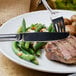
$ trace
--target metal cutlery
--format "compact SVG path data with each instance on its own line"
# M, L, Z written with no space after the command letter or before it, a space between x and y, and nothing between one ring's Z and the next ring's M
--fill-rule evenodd
M31 33L27 33L15 34L0 34L0 41L18 41L22 40L27 41L44 41L42 42L47 41L57 40L65 38L69 35L69 33L65 33L61 32L60 33L56 32L35 32Z
M52 9L48 4L46 0L42 0L43 3L46 9L49 10L51 18L50 16L50 20L51 19L54 26L56 32L65 32L65 28L64 21L63 17L58 15L58 12L52 10Z

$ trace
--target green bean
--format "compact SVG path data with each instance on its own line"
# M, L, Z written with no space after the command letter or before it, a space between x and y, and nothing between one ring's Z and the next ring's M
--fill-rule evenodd
M25 43L24 41L20 41L19 43L22 47L23 45L24 47Z
M41 50L39 49L38 51L37 49L36 56L40 57L41 55Z
M19 47L22 52L26 54L30 54L27 50L22 47Z
M26 24L25 19L23 19L22 24L22 32L26 32Z
M18 29L17 33L22 33L23 32L22 29L23 31L23 26L20 26ZM25 33L29 28L31 27L29 27L25 29Z
M36 27L36 28L40 26L41 25L43 24L35 23L37 24L32 24L31 27Z
M25 46L23 45L19 45L21 44L18 45L20 49L21 49L23 53L27 54L31 54L34 55L35 53L33 49L31 48L25 48Z
M47 28L43 25L39 25L36 29L35 31L38 32L43 28Z
M16 54L20 52L17 45L19 43L15 41L12 43L12 48L13 50Z
M51 32L55 32L55 31L54 27L51 31Z
M12 45L12 48L15 53L21 58L25 60L32 61L36 59L34 55L29 54L25 54L21 51L19 51L17 46L17 42L14 41Z
M27 49L25 46L25 42L22 41L18 43L21 43L18 45L20 49L21 49L23 53L28 54L33 54L33 50L32 49L28 47Z
M53 24L51 24L48 28L48 30L50 33L53 27Z
M12 48L17 55L19 52L24 52L24 51L21 47L20 45L19 47L19 43L15 41L12 43ZM25 51L26 54L30 54L29 53Z
M31 27L32 29L32 27L36 27L36 24L32 24Z
M32 47L36 50L38 50L39 49L47 43L43 42L38 42L37 44Z
M35 56L30 54L31 55L25 54L24 53L19 57L25 60L30 61L32 60L32 62L35 58Z
M52 24L48 27L48 31L51 32L55 32L55 30L53 24Z
M35 59L32 61L31 62L37 65L39 65L39 63L37 59Z
M28 42L25 42L25 48L28 49L30 45L30 42L26 41Z
M28 29L30 29L30 27L27 27L26 30L27 33Z
M30 48L27 50L31 53L29 54L33 54L34 56L35 52L32 48Z
M23 48L24 50L25 48L25 42L23 41L19 41L19 42L18 46Z

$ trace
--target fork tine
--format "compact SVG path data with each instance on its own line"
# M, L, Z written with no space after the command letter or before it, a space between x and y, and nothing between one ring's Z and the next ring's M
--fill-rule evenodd
M55 32L57 32L57 26L56 28L57 24L53 24L54 26Z
M60 31L59 30L59 27L57 23L55 24L56 32Z
M60 22L60 18L55 18L57 19L53 19L52 21L56 32L61 32L60 24L59 20Z
M62 19L61 24L62 28L62 32L65 32L65 26L63 16L62 18L61 21Z
M58 32L62 32L61 25L61 23L60 20L57 24L58 29L59 27Z
M61 17L59 23L60 21L60 26L61 32L65 32L65 26L63 17Z
M65 28L64 21L63 17L58 17L60 18L53 19L52 21L56 32L65 32Z
M55 19L53 19L52 22L54 26L55 31L57 32L58 31L57 24Z

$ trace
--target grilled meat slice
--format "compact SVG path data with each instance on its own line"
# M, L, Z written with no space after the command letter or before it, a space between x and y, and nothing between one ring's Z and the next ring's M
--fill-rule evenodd
M67 40L76 50L76 40L72 38L76 38L72 36L69 38L67 38Z
M69 36L68 38L60 40L55 41L51 41L47 43L45 47L46 53L46 57L50 60L58 61L63 63L70 64L76 64L76 37L72 36Z

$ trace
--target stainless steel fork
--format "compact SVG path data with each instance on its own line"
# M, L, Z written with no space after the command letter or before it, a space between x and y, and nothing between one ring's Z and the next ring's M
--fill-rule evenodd
M49 11L51 15L51 17L50 17L54 26L56 32L65 32L65 29L64 20L62 16L59 17L58 12L52 10L52 9L48 4L46 0L42 0L42 2L47 10L49 10Z

